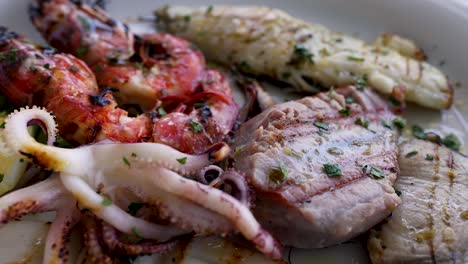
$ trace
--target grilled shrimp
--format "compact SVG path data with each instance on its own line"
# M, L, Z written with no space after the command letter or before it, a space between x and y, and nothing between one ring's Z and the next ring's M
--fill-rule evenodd
M202 78L205 67L204 58L200 51L191 49L191 45L187 41L164 34L148 34L140 36L134 36L125 24L113 19L97 6L90 6L80 1L58 0L47 1L37 0L37 5L30 8L32 22L49 44L61 51L72 54L86 62L95 73L99 86L111 86L119 91L115 95L121 104L137 104L147 110L153 107L157 99L162 95L190 94L194 92Z
M237 114L237 106L233 101L227 81L217 72L206 71L198 87L200 91L189 98L185 96L167 96L158 111L153 111L131 117L127 111L121 108L113 96L113 87L98 87L94 75L84 62L68 54L56 53L54 49L35 45L24 37L0 27L0 90L16 105L42 105L55 114L60 131L65 138L76 145L90 143L106 139L123 143L147 141L165 143L186 153L199 153L205 151L210 145L223 139L234 123L232 113ZM167 107L169 114L164 111L162 107Z
M393 95L396 88L405 90L405 99L430 108L443 109L450 107L452 102L453 90L445 75L433 66L421 60L423 54L412 42L394 35L388 35L371 45L353 37L331 31L320 25L310 24L294 18L282 11L265 7L242 7L220 6L197 8L178 6L168 6L156 11L157 26L161 29L185 38L199 46L209 58L224 64L237 64L240 69L256 75L265 75L290 84L300 91L317 92L316 83L326 87L354 84L361 86L369 86L386 95Z
M9 31L3 26L0 30L0 89L14 105L38 105L43 106L56 115L57 121L60 125L60 130L64 137L71 142L78 144L89 143L101 139L109 139L122 142L136 142L140 141L151 132L151 121L144 115L130 118L125 110L118 108L113 96L107 91L99 91L94 75L84 62L70 55L57 53L51 48L43 47L34 44L26 38Z
M237 118L239 109L233 98L227 79L219 73L212 70L206 70L205 62L202 53L185 40L165 34L159 33L136 36L129 31L127 26L109 17L103 10L96 6L89 6L79 1L58 0L46 1L38 0L36 5L31 8L31 18L34 24L48 42L61 51L70 53L84 60L95 74L99 87L109 87L120 105L138 105L143 111L148 112L153 123L151 136L153 141L168 144L184 152L195 153L204 151L208 146L221 140L232 128Z

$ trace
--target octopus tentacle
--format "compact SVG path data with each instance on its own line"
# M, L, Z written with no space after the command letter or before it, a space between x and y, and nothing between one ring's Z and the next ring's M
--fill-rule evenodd
M71 197L69 197L62 200L60 208L58 208L55 220L53 222L48 232L43 259L43 263L68 263L69 252L68 243L71 229L79 222L81 215L76 203L76 200Z
M128 243L120 240L117 233L117 230L108 224L102 221L102 237L103 243L107 248L110 252L119 254L130 255L153 254L166 252L172 249L178 244L178 240L174 240L162 243L157 243L153 241L148 241L133 243Z
M0 198L0 223L3 224L29 213L39 212L54 211L58 207L57 204L62 198L66 194L59 178L53 176L46 180L31 186L10 193Z
M179 226L184 229L189 229L202 234L220 234L222 237L234 231L234 227L230 221L224 217L197 204L191 201L165 191L158 189L158 194L157 201L154 202L158 207L162 217L171 221L174 225ZM154 197L147 197L148 200L156 198Z
M223 159L228 155L230 150L227 144L221 142L212 146L204 154L192 155L183 153L163 144L154 143L108 144L90 145L75 149L66 149L43 145L30 136L26 128L32 122L38 121L43 124L50 137L55 137L56 124L52 116L45 111L35 107L31 109L23 109L10 115L6 122L5 131L5 138L8 146L14 150L19 152L24 156L35 163L52 170L73 174L81 172L80 176L91 173L99 168L103 170L107 167L115 167L115 164L109 164L108 160L113 160L121 165L130 167L133 162L134 165L153 164L166 167L183 174L195 174L202 168L216 161Z
M152 183L165 191L173 193L178 195L210 210L214 211L230 220L235 227L249 240L253 242L259 251L274 258L281 259L282 249L280 245L269 233L262 229L260 225L247 207L243 205L237 200L231 196L219 190L185 178L170 170L163 168L157 168L153 171L157 176L150 179Z
M113 262L112 258L105 253L103 248L99 242L99 231L97 225L96 220L94 216L87 212L83 214L82 221L80 222L83 230L84 238L84 243L87 250L87 259L92 263L112 264Z
M123 233L132 234L137 230L141 233L142 238L153 239L159 241L166 241L172 238L186 233L186 231L166 226L148 222L142 219L130 215L114 204L107 204L104 202L104 197L95 192L84 180L77 176L68 175L63 173L61 175L61 179L65 188L71 192L81 205L92 211L97 217L107 222Z

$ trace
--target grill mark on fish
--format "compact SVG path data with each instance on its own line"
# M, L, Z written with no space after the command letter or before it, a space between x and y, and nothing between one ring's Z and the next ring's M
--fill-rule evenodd
M447 164L448 168L447 177L449 178L450 182L448 193L446 196L445 206L444 204L443 211L444 217L442 222L448 227L452 227L450 222L451 218L450 214L448 214L447 209L449 204L449 200L453 197L453 189L454 179L455 175L453 170L455 165L455 162L454 157L452 152L449 152L448 155L447 160ZM448 250L449 250L452 262L455 263L454 258L454 250L453 246L446 241L446 239L441 240L446 244Z
M428 224L429 228L429 232L433 235L435 231L434 228L434 211L435 191L437 187L438 175L438 174L440 170L440 165L439 146L435 146L434 155L435 162L434 167L434 171L433 180L434 184L432 185L431 190L430 201L428 205L429 211L429 222ZM427 242L429 247L429 252L431 257L432 263L437 263L435 256L434 237L435 236L431 236L428 240Z
M313 199L313 197L321 195L330 192L338 191L340 189L357 182L368 177L366 173L362 172L361 166L356 165L360 173L354 175L348 178L344 179L344 178L339 181L334 185L330 185L315 192L310 192L304 193L303 197L294 197L297 199L290 199L291 202L298 203L303 203L309 200ZM368 158L364 160L360 157L364 164L367 160L371 160L376 157L387 158L392 156L393 150L384 152L380 152L376 155L367 157ZM341 162L343 164L347 162L353 163L353 164L357 161L355 156L351 155L351 159L345 159L348 157L342 157ZM385 175L394 174L392 171L393 167L381 167L385 174Z

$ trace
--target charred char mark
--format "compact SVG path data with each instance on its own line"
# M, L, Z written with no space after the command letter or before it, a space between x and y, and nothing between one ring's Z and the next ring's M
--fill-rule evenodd
M210 118L212 117L212 113L210 107L207 105L203 105L203 106L199 108L199 113L200 119L202 124L204 124L208 123Z
M6 43L7 42L12 39L16 39L20 37L19 36L16 32L8 30L8 28L3 26L0 26L0 45L2 45Z
M113 92L118 92L118 89L112 88L114 87L104 87L103 88L99 94L95 95L89 95L92 104L98 106L105 106L113 102L110 99L106 98L106 95Z
M41 165L39 159L34 155L20 150L19 153L24 156L31 160L32 163L37 165L39 166Z

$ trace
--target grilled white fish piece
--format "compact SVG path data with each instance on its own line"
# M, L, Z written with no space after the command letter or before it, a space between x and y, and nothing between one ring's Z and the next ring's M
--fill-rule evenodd
M262 225L284 244L300 248L318 248L341 243L364 232L387 217L396 208L400 201L392 186L398 172L396 141L399 133L390 124L398 120L386 102L370 89L359 91L354 87L345 87L298 100L275 105L241 125L235 136L234 166L245 173L255 191L256 200L253 212Z
M244 7L222 6L195 8L180 6L168 6L156 11L159 29L184 37L198 45L208 58L226 65L236 64L243 70L258 75L265 75L289 83L300 91L318 92L313 83L318 83L325 87L353 84L363 85L368 84L383 94L391 95L395 87L404 87L406 91L406 99L424 106L437 109L445 109L451 105L453 90L445 75L432 65L416 59L412 51L416 46L410 41L390 35L370 46L363 41L341 33L335 33L320 25L307 23L294 18L282 11L265 7Z
M394 187L401 192L402 203L381 226L372 230L368 245L371 259L374 264L381 263L468 263L468 158L432 143L418 140L413 140L401 146L399 155L400 175Z

